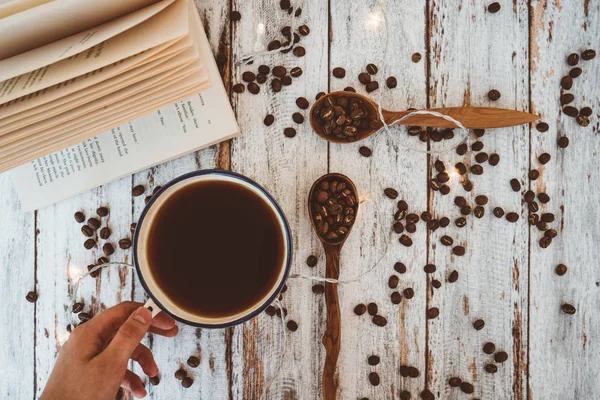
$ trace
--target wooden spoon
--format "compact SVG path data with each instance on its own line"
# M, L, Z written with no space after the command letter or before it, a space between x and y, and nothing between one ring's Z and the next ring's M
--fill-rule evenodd
M337 385L335 378L336 367L340 350L341 328L340 309L337 284L325 283L325 294L327 314L327 327L322 342L326 350L326 355L322 379L323 395L324 400L332 400L336 399ZM331 173L323 176L314 183L309 193L308 205L311 222L324 248L326 255L326 278L339 279L340 271L339 260L342 247L350 233L354 222L347 226L348 230L344 236L334 240L329 240L319 232L319 222L315 220L314 208L316 203L316 196L321 190L321 182L344 182L355 198L354 217L358 211L358 193L354 184L349 178L341 174Z
M483 107L452 107L450 108L442 108L428 109L451 117L460 122L467 128L474 129L497 128L526 124L538 120L538 115L507 109ZM316 114L316 110L319 110L326 106L329 98L336 100L341 97L353 97L361 99L368 112L368 118L379 120L378 108L376 103L367 97L356 93L344 91L336 91L323 96L313 104L310 114L310 123L314 131L325 140L335 143L350 143L362 140L378 132L381 128L373 129L369 128L360 130L354 138L347 140L341 140L332 135L326 135L323 128L319 123L319 118ZM431 115L414 115L397 124L414 126L445 128L457 128L457 125L442 118ZM382 110L384 120L390 125L415 110L405 111L394 111Z

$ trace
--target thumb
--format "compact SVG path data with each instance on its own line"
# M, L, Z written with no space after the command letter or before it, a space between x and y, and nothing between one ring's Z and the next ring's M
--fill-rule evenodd
M152 315L150 311L143 307L141 307L132 313L119 329L110 343L107 347L105 352L109 354L113 360L127 362L138 345L148 330L152 320Z

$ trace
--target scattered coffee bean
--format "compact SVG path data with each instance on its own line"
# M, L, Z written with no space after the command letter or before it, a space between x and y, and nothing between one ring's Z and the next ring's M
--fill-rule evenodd
M231 11L230 14L230 20L234 22L236 22L241 20L241 13L238 11Z
M248 82L247 88L249 92L253 94L257 94L260 92L260 88L259 85L253 82L249 83Z
M402 365L400 367L400 375L403 377L408 377L408 366Z
M562 305L561 308L564 313L572 315L576 313L576 309L573 305L566 303Z
M380 379L379 375L375 372L370 372L368 378L369 378L369 382L374 386L378 386L380 383Z
M411 400L412 395L411 394L409 391L405 390L404 390L400 392L399 397L400 400ZM367 399L360 399L363 400L369 400Z
M277 311L276 308L270 305L265 309L265 313L271 317L275 315Z
M489 373L496 373L498 371L498 367L494 364L489 363L491 364L485 364L485 371Z
M424 400L434 400L435 398L435 397L432 392L428 389L424 389L420 394L421 399Z
M361 146L359 149L359 153L363 156L366 157L370 157L372 154L372 150L369 148L365 146Z
M293 54L297 57L301 57L305 56L306 52L305 48L301 46L298 46L293 49Z
M461 156L467 153L468 147L466 143L461 143L463 144L458 145L456 149L456 153Z
M476 175L482 175L484 171L482 166L477 164L476 165L472 165L470 169L473 174Z
M413 55L411 57L412 62L417 63L420 61L421 61L421 53L413 53Z
M193 384L193 379L189 377L186 376L181 382L181 384L184 388L188 388L192 386Z
M480 319L477 319L473 324L474 329L477 330L482 330L484 328L485 324L484 320Z
M462 217L460 217L455 220L455 224L456 226L461 228L465 226L466 226L466 218Z
M91 314L83 312L82 312L78 314L78 319L83 323L87 322L88 321L92 318Z
M105 243L102 247L103 253L107 256L109 256L113 254L114 252L114 248L112 244L110 243Z
M416 225L413 223L407 223L406 227L406 231L409 233L415 233L417 228L416 229ZM409 243L412 244L412 241Z
M315 294L323 294L325 290L325 289L324 285L318 284L314 285L313 284L312 291Z
M300 67L295 67L290 70L290 75L295 78L296 78L302 75L303 71Z
M378 315L376 315L372 317L372 322L376 325L382 327L386 326L387 324L387 320L385 317Z
M489 157L488 162L491 166L497 166L500 160L500 156L496 153L492 153Z
M73 304L72 308L72 312L78 314L76 313L80 313L83 309L83 304L79 302L77 302Z
M175 372L175 378L179 380L183 380L187 375L187 374L184 369L180 369Z
M458 174L463 175L467 173L467 169L464 163L460 162L459 162L455 164L455 169Z
M395 291L396 292L392 292L391 297L391 302L394 304L400 304L402 297L400 293Z
M300 17L302 13L302 8L298 7L295 12L294 15L296 17Z
M516 222L519 218L519 215L516 213L514 212L510 212L506 214L506 220L512 223Z
M187 363L190 367L195 368L196 368L200 365L200 361L198 357L194 356L190 356L187 361Z
M369 83L368 83L365 88L368 93L370 93L378 89L379 87L379 85L377 81L373 81Z
M463 189L468 192L472 191L473 189L473 183L469 180L465 180L467 181L463 182Z
M264 84L267 80L267 75L263 74L258 74L256 78L256 81L260 84Z
M545 231L547 228L547 223L543 221L540 221L538 220L535 225L541 231ZM535 215L537 218L537 214L532 214ZM549 241L547 244L549 245Z
M484 216L485 212L485 211L484 207L480 206L476 206L473 211L474 216L478 218L482 218Z
M87 266L88 273L89 273L91 277L96 278L99 276L100 276L101 270L101 268L98 269L93 272L92 271L93 269L97 267L97 265L91 264Z
M460 385L460 389L463 393L470 394L474 392L474 388L472 384L466 382L462 382Z
M539 203L545 204L550 201L550 196L549 196L545 193L541 192L543 193L538 193L538 200L541 202Z
M427 318L430 319L434 319L438 317L439 315L439 309L434 307L427 310Z
M502 363L508 360L508 355L506 352L502 351L498 352L494 355L494 360L499 363Z
M472 150L475 151L481 151L483 149L484 145L482 141L475 141L471 146Z
M492 2L488 7L488 11L491 13L496 13L500 10L501 6L498 2Z
M79 211L74 214L74 219L75 217L76 222L81 223L85 221L85 215L80 211Z
M141 196L145 191L145 189L143 185L136 185L132 190L132 195L135 197Z
M551 239L556 237L558 234L558 232L554 229L549 229L544 232L544 236L551 238Z
M355 306L354 311L355 314L361 316L359 315L363 315L367 310L367 307L363 304L357 304L359 305Z
M388 286L393 289L394 289L398 286L399 280L398 276L397 275L393 275L389 277L388 282Z
M484 344L483 349L484 353L489 354L491 354L490 355L494 353L496 349L495 344L491 342L488 342Z
M370 75L374 75L377 74L378 70L377 66L371 63L367 65L366 70Z
M158 185L160 186L157 186L153 189L152 194L153 196L157 194L162 188L162 186Z
M273 115L272 114L268 114L264 119L264 121L263 121L266 126L271 126L274 122L275 119Z
M465 247L461 246L455 246L452 250L455 255L459 256L463 256L465 253L466 252Z
M567 266L564 264L558 264L556 268L555 269L556 274L560 276L562 276L566 274L567 270Z
M581 126L586 127L588 126L590 122L589 117L583 116L584 115L580 115L576 117L576 122Z
M26 296L26 300L31 303L32 303L36 302L38 298L38 294L34 291L29 291Z
M128 238L124 238L119 240L118 244L120 248L125 250L130 248L132 245L132 241Z
M284 129L284 135L289 138L292 138L296 136L296 130L293 128L289 127Z
M493 101L497 101L501 97L501 93L497 90L495 89L493 89L488 92L488 98Z
M398 191L392 188L387 188L385 189L384 190L384 194L389 198L394 200L395 199L398 197ZM398 208L400 208L399 206Z
M437 230L440 226L440 224L438 220L436 219L431 219L431 220L427 222L427 227L432 231L433 231Z
M427 273L434 273L436 270L436 266L433 264L427 264L426 266L425 264L424 271Z
M90 218L89 220L88 218L87 225L90 227L94 230L100 229L101 223L98 219L94 218Z
M149 379L149 383L153 385L153 386L157 386L160 382L160 379L158 375L157 376L151 377Z
M578 67L574 67L576 68L573 68L569 71L569 75L571 78L575 78L579 77L582 73L582 69Z
M81 228L82 233L87 237L92 237L94 234L94 229L91 227L87 225L83 225Z
M513 191L518 192L521 190L521 184L518 179L513 178L512 180L511 178L510 184Z
M358 77L359 81L363 84L365 85L371 82L371 75L365 72L363 72L358 75Z
M409 377L413 378L417 378L419 375L419 370L416 368L412 366L408 366L407 370L408 374Z
M100 231L100 233L99 235L101 239L107 239L109 238L111 234L111 230L107 227L103 227Z
M448 380L449 387L459 387L462 382L462 379L458 377L453 377Z
M472 211L472 207L468 206L461 207L460 211L462 215L470 215L470 214Z
M500 207L495 207L493 210L493 214L498 218L502 218L504 215L504 210Z
M394 222L393 228L395 233L400 234L404 231L404 224L403 226L402 222L399 221L395 223Z
M96 246L96 241L93 239L87 239L84 243L84 248L89 250Z
M298 326L297 322L293 321L294 320L289 320L287 323L287 327L289 331L295 332L298 328Z
M535 199L535 194L533 191L529 190L524 194L523 198L525 202L530 203Z
M557 145L562 149L567 148L565 147L569 146L569 138L565 136L560 136L556 142Z
M334 77L341 79L345 77L346 73L345 69L340 67L337 67L333 69L332 73Z
M545 132L549 130L549 126L548 124L544 122L541 122L536 125L536 129L540 132Z
M310 268L314 267L317 265L318 261L317 257L313 255L311 255L307 258L306 263Z
M394 266L394 270L401 274L402 274L406 273L407 269L405 265L401 262L396 262Z
M530 180L537 180L539 177L539 171L534 169L529 171L528 176Z
M240 83L233 85L232 90L236 93L241 93L245 92L245 85ZM135 191L133 195L136 196L141 196L139 195L143 194L143 186L142 188L142 192L138 193L140 194L135 194Z
M325 92L320 92L315 96L315 100L319 100L321 97L325 96Z
M568 116L573 117L573 118L578 117L579 113L579 112L577 109L577 108L570 106L566 106L563 108L563 112Z
M367 309L369 314L373 316L378 314L378 307L376 303L371 302L371 303L368 304Z
M414 294L414 289L410 288L406 288L403 292L404 297L407 299L411 299L413 298L415 293Z
M440 242L445 246L451 246L453 243L453 239L449 236L445 235L440 238Z
M475 155L475 160L479 163L483 163L487 161L488 161L489 157L487 153L483 152L482 152Z
M560 83L561 87L566 90L568 90L572 88L573 80L570 76L565 76L561 79Z
M298 32L303 36L305 36L309 35L310 31L309 27L306 25L302 25L298 28Z
M302 97L298 97L296 100L296 105L300 108L304 110L308 108L309 106L309 102L306 98Z
M274 40L270 42L269 42L267 46L267 49L270 51L276 50L281 48L282 45L280 40Z
M441 286L441 282L439 280L433 279L432 280L432 285L435 289L439 289Z
M587 49L581 53L581 58L586 61L595 58L596 54L595 50L591 49Z
M391 76L386 79L386 85L389 89L393 89L397 87L397 79L393 76Z
M569 104L569 103L573 102L574 98L574 96L573 95L569 93L564 93L566 94L561 95L560 99L560 103L563 105Z
M466 199L462 196L456 196L454 200L455 205L462 208L463 207L467 205L467 203Z
M251 82L252 82L256 79L256 75L253 72L249 71L245 71L242 75L242 80L248 83Z
M297 124L302 124L304 121L304 116L301 114L297 112L292 115L292 120Z
M281 66L275 66L272 70L272 74L277 77L280 78L284 77L287 73L287 69L285 67Z
M448 278L448 282L451 283L457 282L459 275L458 271L454 270L450 273L450 274Z
M578 64L579 62L579 55L575 53L571 53L567 58L567 64L570 66L574 66Z
M555 218L554 214L550 213L545 213L541 215L540 219L545 222L550 223L554 221L555 219Z
M402 235L399 240L400 243L406 247L408 247L412 246L413 242L411 238L410 237L406 235ZM408 227L407 225L407 229L409 229Z

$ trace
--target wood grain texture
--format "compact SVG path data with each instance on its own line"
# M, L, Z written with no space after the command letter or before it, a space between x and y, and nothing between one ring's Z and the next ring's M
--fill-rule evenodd
M552 200L541 207L541 212L553 212L557 219L551 225L560 233L546 250L537 245L542 233L534 229L531 233L530 323L529 388L530 398L551 399L597 397L600 392L600 381L594 371L600 362L600 323L597 316L600 305L600 275L598 271L600 229L599 190L600 168L598 161L600 149L599 132L600 88L596 79L600 74L600 59L579 62L584 74L576 79L570 92L575 95L574 107L590 106L593 110L590 126L583 128L559 110L560 80L571 69L566 63L566 56L591 48L598 50L600 43L600 4L596 1L568 2L538 1L532 4L531 47L531 97L533 110L541 115L551 128L544 134L532 129L531 167L540 169L541 177L530 185L533 191L547 193ZM559 308L564 301L577 307L577 313L571 316L563 313ZM565 276L559 277L553 272L558 263L565 263L569 269ZM556 141L562 134L570 138L569 148L558 148ZM548 164L541 166L536 158L545 151L553 157Z
M375 271L358 282L339 286L342 324L342 346L338 367L339 384L338 399L352 399L366 397L373 399L397 399L401 390L410 390L415 398L425 385L425 321L426 281L421 268L425 265L427 243L424 225L419 225L416 233L412 235L413 246L408 248L401 246L391 228L396 203L383 195L384 188L391 187L399 190L399 198L408 201L410 211L420 213L427 208L426 180L427 162L425 155L409 151L405 140L405 129L401 128L389 134L382 132L359 143L340 145L330 144L329 171L345 174L355 182L360 196L370 194L371 200L362 204L359 215L342 252L340 263L341 279L352 279L368 269L383 256L387 245L389 250ZM360 94L366 94L365 87L358 82L358 74L365 71L367 64L375 63L380 71L372 78L378 81L383 92L383 107L389 109L426 108L426 66L423 62L416 64L411 61L411 54L418 52L425 55L425 3L421 1L387 1L384 9L390 26L389 53L384 60L385 34L382 23L383 17L375 1L331 1L331 45L330 68L345 67L346 79L330 78L330 90L339 90L352 85ZM393 291L387 284L389 276L396 273L392 267L398 260L406 264L408 272L400 276L399 292L412 287L416 295L410 300L404 299L398 306L391 303L390 296ZM357 316L352 311L358 303L377 302L380 315L388 319L387 327L379 327L373 324L369 315ZM422 372L418 378L402 378L399 374L400 365L414 366ZM393 90L384 89L384 81L390 74L398 78L398 88ZM368 378L369 372L378 372L381 383L377 387L370 385ZM374 150L371 158L362 157L358 151L361 145ZM367 359L371 355L378 355L382 362L373 368L368 365ZM377 99L378 92L373 92L368 97Z
M323 370L323 398L326 400L332 400L336 398L338 384L336 378L337 364L339 357L341 342L341 326L338 284L330 283L325 283L325 295L327 319L327 325L325 333L322 340L326 353ZM326 261L326 277L332 279L339 279L340 275L340 257L341 245L329 245L325 245Z
M449 227L431 234L428 261L439 267L433 277L443 282L439 291L429 286L428 307L439 307L441 316L428 322L428 384L437 397L447 399L461 399L465 395L457 388L448 387L448 379L456 376L475 386L474 398L499 399L513 398L521 399L526 397L528 229L526 210L520 199L527 186L516 194L508 182L514 178L525 184L529 151L528 126L487 130L481 140L484 144L483 152L500 154L500 163L494 167L484 162L484 176L469 175L475 189L467 193L460 184L458 174L454 173L450 185L453 191L445 197L435 191L430 198L432 214L441 213L453 221ZM528 10L526 1L519 1L495 14L490 14L480 2L460 2L459 6L453 1L430 1L430 52L430 107L470 105L508 108L528 112ZM453 222L462 214L454 202L454 196L464 196L471 207L476 207L474 199L478 195L486 195L489 199L483 219L467 216L467 227L457 228ZM455 163L461 161L469 168L473 163L476 152L469 150L463 158L452 151L438 157L429 158L432 177L437 173L432 164L440 158L453 173ZM488 341L495 343L497 351L505 350L509 355L509 361L498 365L498 374L487 373L484 368L487 363L494 363L493 357L484 353L481 348ZM454 239L454 245L463 245L468 253L461 257L453 254L450 248L440 244L441 235L448 235ZM522 217L514 224L494 216L491 210L499 206L507 212L516 212ZM499 101L491 102L486 95L490 89L498 89L502 95ZM460 277L456 283L449 283L447 279L452 270L458 271ZM477 319L485 320L485 327L478 332L472 325ZM478 139L471 134L471 143Z

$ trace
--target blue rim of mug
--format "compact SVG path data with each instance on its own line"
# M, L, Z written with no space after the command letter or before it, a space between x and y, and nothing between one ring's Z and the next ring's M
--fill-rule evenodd
M277 202L267 190L251 179L243 175L229 171L215 169L190 172L180 176L172 180L166 184L155 194L153 194L151 199L146 205L138 221L134 235L133 246L133 259L135 268L140 281L146 293L155 303L161 310L176 320L191 326L216 329L234 326L250 320L262 312L276 299L286 282L291 268L291 263L293 258L292 237L287 219L283 211ZM222 175L236 178L249 184L265 195L283 222L286 237L287 255L282 278L273 294L254 311L236 320L220 324L210 324L193 322L180 317L169 311L156 297L149 289L147 284L140 269L138 259L138 244L140 228L147 213L158 198L170 187L184 180L203 175Z

